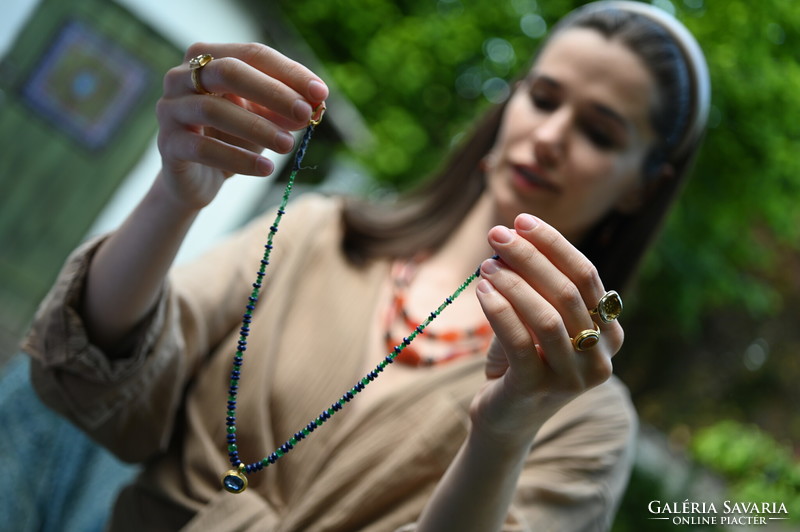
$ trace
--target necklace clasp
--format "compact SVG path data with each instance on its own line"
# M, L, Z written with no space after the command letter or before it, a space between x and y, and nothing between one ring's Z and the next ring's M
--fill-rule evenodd
M308 125L318 126L321 122L324 114L326 110L326 106L324 102L321 102L314 110L311 118Z

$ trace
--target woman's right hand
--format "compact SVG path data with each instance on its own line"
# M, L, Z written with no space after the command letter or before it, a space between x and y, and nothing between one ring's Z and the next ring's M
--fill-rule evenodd
M262 44L212 44L196 43L187 50L184 63L171 69L164 78L164 93L156 106L159 125L158 145L162 159L161 178L174 201L188 209L197 210L211 202L226 178L234 174L266 176L274 170L274 163L260 153L266 148L282 154L293 150L294 139L290 132L307 127L315 108L328 97L328 89L318 76L305 67ZM209 53L214 59L197 71L202 87L212 94L200 94L194 88L189 65L190 58Z

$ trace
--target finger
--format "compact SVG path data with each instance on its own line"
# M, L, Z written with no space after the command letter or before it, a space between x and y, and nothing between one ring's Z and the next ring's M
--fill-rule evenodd
M290 120L278 113L254 102L245 100L228 94L224 96L227 99L237 99L237 104L251 112L259 115L276 125L277 127L287 131L297 130L297 121L293 119ZM309 125L305 122L305 126Z
M530 242L515 232L498 225L489 232L489 242L506 265L518 274L539 294L553 306L561 317L570 337L574 337L582 331L593 328L594 324L577 287L567 275L558 268Z
M531 243L538 254L558 272L551 277L543 276L542 280L548 280L553 294L560 294L562 313L572 338L584 330L593 329L596 323L600 328L608 356L614 356L622 346L624 334L618 320L608 323L592 319L589 309L594 309L606 291L596 268L591 261L555 229L539 219L527 214L520 214L515 221L515 235Z
M227 133L207 128L203 133L217 139L224 143L242 148L257 154L262 154L264 147L244 141L241 139L228 134Z
M545 363L563 378L574 383L580 383L582 380L578 374L576 355L578 355L571 343L562 317L554 307L513 270L496 259L488 259L481 264L481 277L490 283L496 290L510 305L518 320L529 330L527 346L519 330L515 336L509 338L512 353L518 353L525 350L531 351L534 337L541 348ZM514 361L510 358L509 363L514 367Z
M293 90L274 78L269 77L237 59L224 57L210 62L197 75L202 77L202 84L206 91L216 94L234 94L247 100L251 100L269 109L283 120L292 129L301 129L307 125L312 113L312 106ZM196 94L192 81L189 68L188 66L170 70L165 77L165 97L174 99L187 94Z
M178 123L192 127L200 126L212 128L242 140L237 145L245 144L270 149L279 153L288 153L294 147L294 138L290 133L279 128L268 120L239 106L224 98L211 98L200 95L194 95L178 99L165 99L160 101L157 107L157 113L160 118L168 117Z
M283 121L280 125L289 129L299 129L307 125L317 103L327 97L328 89L310 70L263 45L257 44L214 45L196 44L191 47L187 57L194 57L193 53L208 53L215 58L196 72L205 90L218 94L235 94L260 105L268 109ZM165 77L164 86L165 96L172 98L185 94L196 92L187 62L179 67L171 69Z
M195 56L206 53L210 54L214 57L232 57L250 65L268 76L281 81L310 103L318 103L323 101L329 96L329 91L322 79L305 66L289 58L272 48L260 43L225 43L219 44L195 43L189 47L186 56L186 61Z
M270 175L274 170L274 164L269 159L242 147L229 144L215 138L185 130L179 129L173 131L163 130L159 133L158 143L164 160L186 161L205 165L219 169L230 174L236 174L260 176Z
M555 267L566 275L577 288L581 296L586 311L595 307L600 299L606 292L595 266L561 234L556 229L537 218L528 214L520 214L514 222L519 235L533 244Z
M522 384L526 382L531 386L536 386L537 376L542 375L545 364L536 351L533 340L511 304L493 285L488 279L482 279L477 283L476 291L479 302L496 336L495 342L500 342L505 353L508 366L514 367L514 373ZM487 363L487 376L496 378L503 374L505 366L501 360L490 359ZM493 342L492 349L497 348Z

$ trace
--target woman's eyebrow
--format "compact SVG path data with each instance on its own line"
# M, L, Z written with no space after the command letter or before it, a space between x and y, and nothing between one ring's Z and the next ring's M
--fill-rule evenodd
M540 83L548 85L550 88L559 89L563 86L555 79L543 74L535 72L530 72L532 73L528 76L528 80L530 84L538 84Z
M624 116L610 107L604 104L595 102L592 106L599 113L608 118L621 127L624 131L628 131L630 127L630 122L624 118ZM528 75L528 82L532 85L544 85L551 89L559 90L563 90L563 85L556 79L542 73L533 71Z

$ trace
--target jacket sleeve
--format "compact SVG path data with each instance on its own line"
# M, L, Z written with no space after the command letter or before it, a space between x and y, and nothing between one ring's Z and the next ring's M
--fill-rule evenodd
M529 453L501 532L603 532L611 529L614 517L624 494L633 464L638 421L626 388L613 377L610 381L583 394L564 407L542 427ZM398 528L393 532L414 532L417 528L415 522Z
M89 340L79 309L90 262L104 237L86 242L70 255L51 290L41 304L21 348L32 357L31 379L38 394L47 405L79 426L92 438L123 460L131 462L145 461L165 449L171 437L187 386L205 359L223 338L239 325L264 249L263 245L273 214L268 212L234 234L200 258L171 272L153 310L115 350L119 356L111 359ZM304 211L320 207L321 198L309 200L299 199L293 215L280 228L284 234L277 254L289 253L293 243L292 233L303 230Z
M638 429L638 420L626 388L617 379L613 378L606 383L583 394L567 405L543 427L535 442L519 481L511 515L520 526L509 530L589 532L609 530L626 488L635 457L635 442Z

